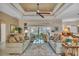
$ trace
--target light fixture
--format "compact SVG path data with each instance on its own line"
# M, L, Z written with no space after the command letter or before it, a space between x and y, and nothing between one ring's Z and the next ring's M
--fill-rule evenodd
M25 30L25 33L28 33L28 30Z

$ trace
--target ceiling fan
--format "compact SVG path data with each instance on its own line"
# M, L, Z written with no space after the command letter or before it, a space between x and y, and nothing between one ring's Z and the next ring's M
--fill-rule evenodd
M51 14L49 13L44 12L46 13L43 12L40 12L39 7L39 3L37 3L37 9L36 14L37 14L43 18L45 17L41 14Z

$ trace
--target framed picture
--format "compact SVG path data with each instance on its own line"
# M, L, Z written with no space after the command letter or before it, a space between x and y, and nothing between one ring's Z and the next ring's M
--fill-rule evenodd
M10 26L10 32L13 33L16 26L12 24Z

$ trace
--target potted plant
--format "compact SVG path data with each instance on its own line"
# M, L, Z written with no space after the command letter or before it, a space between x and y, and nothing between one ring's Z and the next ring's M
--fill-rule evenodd
M19 31L17 32L20 33L22 32L22 28L18 27L17 28L16 26L15 31Z

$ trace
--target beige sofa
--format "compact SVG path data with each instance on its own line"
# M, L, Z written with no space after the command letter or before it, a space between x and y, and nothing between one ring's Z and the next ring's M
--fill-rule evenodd
M62 44L60 38L60 34L58 33L53 33L53 34L50 39L49 42L50 46L53 48L56 53L62 53Z
M7 53L19 53L19 54L23 53L23 52L28 46L30 42L29 40L25 40L24 42L18 43L7 43L6 46Z
M17 53L21 54L28 46L30 42L30 40L29 39L25 40L24 37L24 35L22 34L10 34L6 42L6 47L7 53Z

